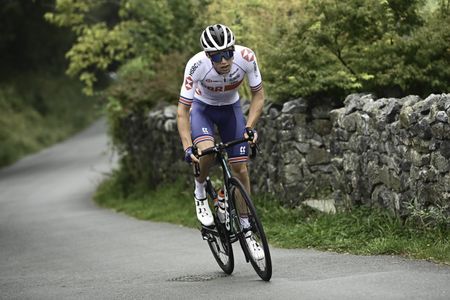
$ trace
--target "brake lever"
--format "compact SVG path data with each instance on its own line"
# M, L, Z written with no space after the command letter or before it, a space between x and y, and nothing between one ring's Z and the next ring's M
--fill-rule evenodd
M256 143L254 143L250 145L251 151L250 158L253 159L256 157L257 153L262 154L262 152L258 144Z

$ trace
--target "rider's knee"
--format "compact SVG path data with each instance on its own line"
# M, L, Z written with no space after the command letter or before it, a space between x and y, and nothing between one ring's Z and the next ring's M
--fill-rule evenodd
M238 176L246 176L248 175L248 171L247 164L245 163L234 163L236 164L231 164L232 172Z
M214 155L212 154L204 156L203 155L200 159L200 162L203 167L212 165L214 161ZM205 149L210 148L214 146L214 142L209 140L205 140L207 141L203 141L196 144L196 147L201 151Z

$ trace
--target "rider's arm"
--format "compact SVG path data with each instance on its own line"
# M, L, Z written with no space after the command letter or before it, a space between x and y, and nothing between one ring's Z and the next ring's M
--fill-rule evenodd
M196 64L196 60L195 55L187 62L184 73L183 82L181 86L177 112L177 125L180 138L183 146L183 150L185 150L192 145L190 130L190 110L194 96L194 92L196 83L196 79L194 77L194 73L197 68L193 68Z
M184 150L191 146L192 146L191 134L190 133L189 113L190 107L187 106L180 103L178 104L177 115L177 125L179 134L183 147Z
M192 146L192 141L190 131L190 106L187 106L181 102L179 102L177 112L177 124L179 135L180 136L184 151L185 150ZM191 154L191 157L192 161L198 163L199 161L195 156Z
M241 54L246 67L246 71L248 78L249 85L252 93L252 96L249 113L246 125L246 127L255 128L257 122L262 112L264 104L265 97L264 96L264 90L262 84L262 79L257 61L256 56L252 50L248 48L244 48Z
M184 150L192 146L192 140L190 130L190 110L194 97L194 93L198 79L198 68L201 63L199 60L198 54L190 59L186 65L185 69L183 82L181 87L180 94L177 111L177 125L179 134L182 144ZM198 161L192 154L191 156L193 161L198 162Z
M252 91L252 98L249 111L249 115L247 120L246 127L255 128L257 122L263 110L264 102L265 98L264 95L264 90L262 87L257 91Z

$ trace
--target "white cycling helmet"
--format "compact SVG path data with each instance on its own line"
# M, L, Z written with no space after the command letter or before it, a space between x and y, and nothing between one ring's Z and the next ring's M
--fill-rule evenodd
M226 26L221 24L216 24L207 27L202 33L200 38L200 42L205 52L215 51L219 51L227 49L235 44L235 39L234 35L230 29Z

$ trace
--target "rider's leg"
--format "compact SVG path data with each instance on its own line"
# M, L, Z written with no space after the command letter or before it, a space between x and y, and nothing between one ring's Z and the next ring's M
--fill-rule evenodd
M231 168L232 170L233 176L237 177L239 180L244 186L248 194L250 195L251 191L250 190L250 183L248 171L248 165L245 161L244 163L237 163L231 164Z
M213 146L214 137L213 123L208 112L208 107L204 103L194 100L191 109L190 117L191 135L193 139L193 143L201 150ZM208 204L205 188L205 181L213 161L211 157L202 157L200 160L200 176L195 179L195 184L194 199L196 207L196 212L198 220L205 226L211 226L214 222L212 213Z
M214 145L214 125L211 116L211 109L206 104L194 99L190 115L191 136L192 136L194 145L201 151ZM209 169L214 162L212 157L209 155L200 158L200 176L195 179L196 187L195 193L197 198L205 198L204 184L209 172Z
M206 156L202 156L200 159L200 174L196 179L196 181L200 183L204 183L209 173L209 170L214 163L214 156L212 155L208 155ZM213 141L209 140L201 142L200 142L196 145L200 151L214 146L214 145Z
M237 177L245 187L246 191L250 194L250 183L247 163L235 163L231 164L233 176ZM261 247L259 243L255 239L252 230L248 230L245 234L245 240L247 244L249 250L253 258L257 260L261 260L264 259L265 255L264 251ZM248 211L247 206L241 195L237 195L237 207L240 213L240 220L241 226L245 229L251 228L251 226L248 215Z
M250 182L248 170L248 166L246 162L242 163L235 163L231 164L231 169L233 176L237 177L239 180L244 186L244 187L249 195L250 195ZM240 194L238 194L237 197L237 206L238 210L240 213L240 217L245 219L243 220L241 218L241 223L244 222L248 222L248 220L245 220L248 216L248 211L247 206L244 200Z
M195 201L197 217L200 222L205 226L211 226L214 222L212 213L209 207L206 195L205 184L206 178L209 172L209 169L214 162L211 155L200 157L200 176L195 179L194 201ZM210 140L206 140L196 144L197 148L201 150L212 146L213 142Z

